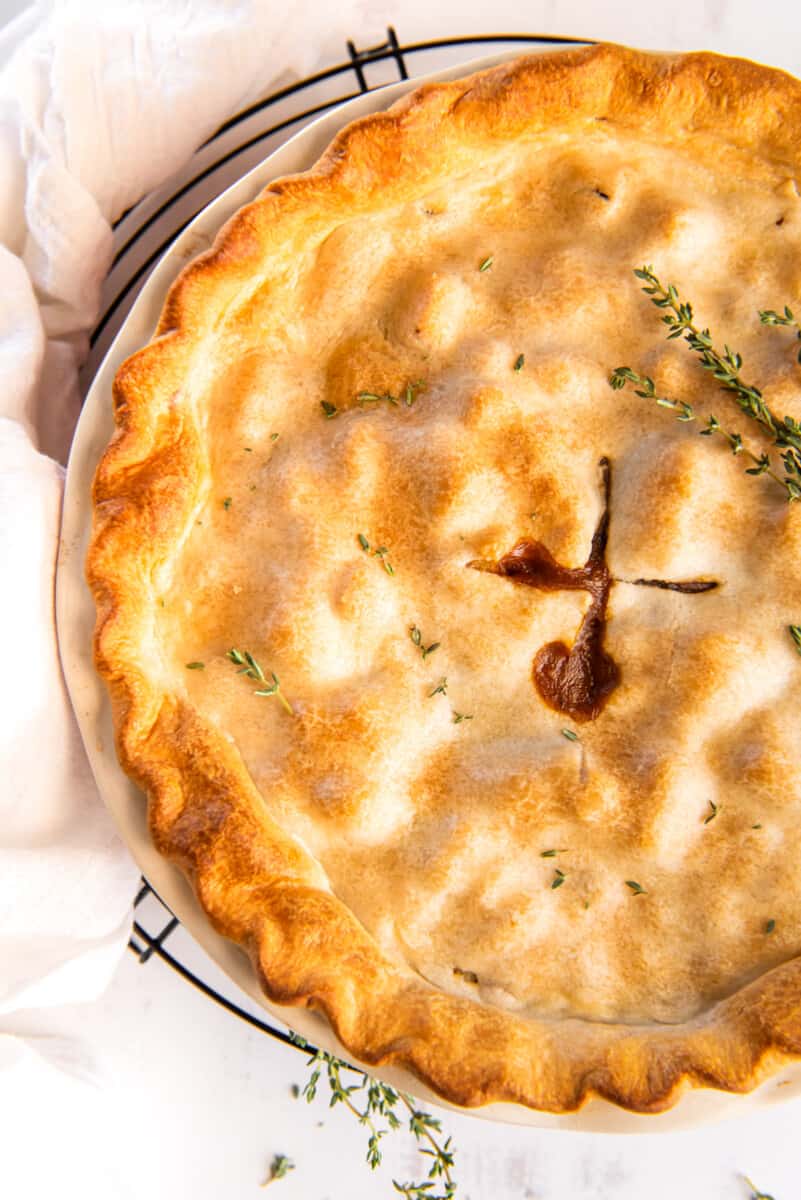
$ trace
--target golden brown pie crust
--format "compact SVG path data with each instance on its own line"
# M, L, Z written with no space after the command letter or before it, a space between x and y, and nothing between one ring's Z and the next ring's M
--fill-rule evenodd
M573 1111L594 1095L639 1112L657 1112L672 1105L687 1085L748 1091L801 1049L801 959L791 958L686 1020L675 1023L536 1018L445 992L384 953L347 906L334 895L318 862L271 817L233 739L201 716L184 694L171 687L153 646L152 627L159 584L195 516L198 480L210 455L197 414L179 400L198 348L211 339L231 306L250 294L268 256L276 273L292 271L293 251L310 237L387 204L416 200L459 178L482 148L562 124L574 133L592 121L635 127L656 141L688 133L785 169L789 180L801 178L801 83L776 71L710 54L654 56L609 45L527 57L458 81L421 87L384 112L347 126L310 173L276 182L225 226L212 251L190 264L170 290L154 340L125 363L114 382L116 433L99 466L94 487L95 523L87 570L97 606L96 663L111 692L120 763L148 796L151 831L158 850L186 871L215 929L247 949L267 996L282 1004L308 1005L325 1013L343 1045L363 1063L407 1066L447 1100L466 1106L506 1100L553 1112Z

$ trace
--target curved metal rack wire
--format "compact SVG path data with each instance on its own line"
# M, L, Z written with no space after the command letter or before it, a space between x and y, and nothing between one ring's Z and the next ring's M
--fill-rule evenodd
M498 50L522 46L586 44L582 39L526 34L486 34L400 44L394 29L389 26L385 43L359 50L351 40L347 41L348 60L276 91L226 121L198 150L185 172L123 214L113 227L116 251L104 289L102 314L90 338L90 353L84 372L85 380L90 380L149 274L174 239L222 188L248 170L299 128L327 110L370 90L467 59L472 48L481 47ZM187 955L167 949L165 944L180 928L180 923L145 879L134 901L135 914L129 947L143 965L156 956L191 984L240 1019L285 1044L301 1048L292 1036L243 1006L248 1000L228 997L215 984L211 963L207 979L185 961ZM305 1052L315 1052L315 1048L307 1045Z

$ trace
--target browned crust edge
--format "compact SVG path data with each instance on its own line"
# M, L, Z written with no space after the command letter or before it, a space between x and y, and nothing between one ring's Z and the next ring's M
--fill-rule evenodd
M235 748L148 674L142 652L150 620L147 596L192 508L202 447L192 415L175 401L195 351L265 257L296 232L420 194L445 174L457 172L482 143L535 133L555 120L632 122L661 136L714 138L799 170L801 154L801 83L780 72L711 54L653 55L600 45L526 57L458 81L421 86L387 111L348 125L309 173L276 181L225 226L211 251L187 266L169 292L154 340L123 364L113 385L117 430L98 467L94 487L94 525L86 569L97 607L95 663L111 694L119 757L124 770L148 795L151 833L158 850L186 871L215 929L247 948L266 995L280 1004L305 1005L324 1012L344 1047L365 1064L408 1067L441 1096L464 1107L505 1100L556 1113L575 1111L593 1096L643 1114L670 1108L688 1085L747 1092L787 1060L801 1055L801 958L786 962L683 1026L635 1026L530 1020L443 993L385 957L348 909L328 891L318 865L270 820Z

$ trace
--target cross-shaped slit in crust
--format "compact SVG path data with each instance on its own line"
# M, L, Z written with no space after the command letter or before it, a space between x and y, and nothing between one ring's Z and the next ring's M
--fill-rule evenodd
M559 563L542 542L526 539L519 540L510 551L497 560L477 559L466 564L469 568L502 576L520 584L546 591L583 590L589 593L591 600L571 648L561 641L550 642L539 650L533 659L532 680L539 694L548 706L578 722L595 720L620 680L620 668L604 648L607 604L612 585L618 581L692 594L707 592L719 587L716 580L698 580L679 582L657 579L616 580L611 574L606 559L611 507L611 467L608 457L599 460L604 503L603 509L593 536L589 555L583 566L571 568Z

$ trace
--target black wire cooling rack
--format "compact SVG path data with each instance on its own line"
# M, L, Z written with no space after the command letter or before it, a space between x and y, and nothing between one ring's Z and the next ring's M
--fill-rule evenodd
M91 351L84 372L85 383L90 381L151 271L179 233L219 193L311 120L337 105L373 89L466 61L478 46L497 51L523 46L587 44L580 39L526 34L486 34L401 44L391 26L383 43L361 50L347 41L348 60L281 88L228 120L200 148L185 171L122 215L114 227L115 256L103 290L100 319L90 338ZM263 1020L249 1003L201 952L148 882L144 879L134 902L135 912L129 948L143 965L157 956L187 981L236 1016L274 1038L291 1045L299 1044L286 1032Z

